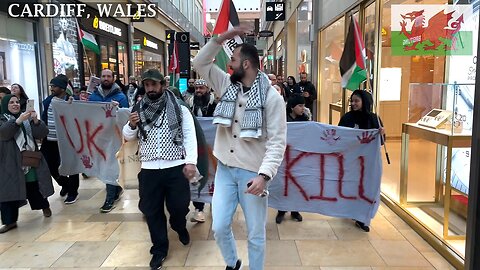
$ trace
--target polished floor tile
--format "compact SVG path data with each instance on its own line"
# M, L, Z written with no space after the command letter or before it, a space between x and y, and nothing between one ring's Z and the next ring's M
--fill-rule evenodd
M41 211L33 211L27 206L20 209L18 228L0 235L0 269L35 270L57 269L62 270L137 270L148 269L151 256L149 252L151 245L149 232L143 216L138 209L138 189L126 189L116 208L111 213L103 214L98 212L105 199L105 185L94 178L80 181L80 200L72 205L65 205L62 198L58 196L59 189L56 185L57 193L49 198L53 214L52 218L44 218ZM355 227L352 220L336 218L313 213L302 213L304 219L302 223L292 220L289 213L282 224L275 224L276 209L268 208L265 270L448 270L454 268L394 213L382 203L378 212L372 221L370 233L366 233ZM194 223L189 220L195 208L190 204L190 212L187 218L187 225L191 238L191 243L185 247L179 242L177 233L169 227L168 234L170 242L169 254L164 264L165 270L225 270L225 263L213 237L210 205L205 204L206 223ZM242 259L244 266L243 270L248 270L247 232L244 215L239 206L233 218L233 231L236 238L238 256Z
M73 242L24 242L19 242L0 255L0 267L6 268L17 267L49 267L75 243Z
M118 242L91 242L76 242L51 266L55 268L58 267L72 267L76 268L87 267L100 267L106 259L116 246Z
M99 223L98 222L86 223L69 222L67 223L58 223L52 224L51 229L36 240L45 242L50 241L104 241L108 239L113 232L117 229L120 224L119 222Z
M430 263L422 256L420 252L413 247L408 241L382 240L369 240L375 249L386 263L388 266L423 267L430 266Z
M337 238L330 225L327 220L313 220L315 221L291 222L282 222L278 227L279 234L281 240L333 240L337 239Z
M299 254L303 265L312 266L312 265L323 266L384 266L385 264L368 240L353 241L331 240L297 240L296 242Z

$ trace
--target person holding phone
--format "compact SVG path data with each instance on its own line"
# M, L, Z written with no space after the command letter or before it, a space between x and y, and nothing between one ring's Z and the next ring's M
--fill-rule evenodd
M238 203L242 208L248 230L248 244L249 270L263 270L265 259L266 231L268 196L264 196L268 181L275 176L282 161L286 146L286 117L284 100L271 85L267 75L259 70L260 64L256 46L244 43L236 46L228 66L234 71L231 75L220 69L212 60L222 48L222 43L244 33L246 29L236 27L209 41L198 53L193 62L193 66L197 72L217 93L221 98L215 110L213 123L217 125L213 154L219 159L215 179L215 187L212 202L213 230L215 239L220 249L228 269L237 270L243 266L237 254L235 241L232 230L232 222Z
M1 102L0 129L0 174L0 206L1 218L3 226L0 229L0 234L16 228L19 212L19 208L26 203L23 202L27 199L32 210L42 210L45 217L50 217L52 212L47 198L53 194L54 190L51 178L45 158L40 154L40 162L37 167L30 165L25 165L22 161L22 152L26 150L31 151L37 151L38 147L35 140L45 138L49 132L47 127L44 122L38 119L35 111L21 112L19 99L14 95L6 95Z

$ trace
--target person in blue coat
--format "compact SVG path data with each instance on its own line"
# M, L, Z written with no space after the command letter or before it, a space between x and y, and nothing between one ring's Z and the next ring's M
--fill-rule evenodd
M114 101L118 102L120 107L128 108L129 106L127 98L118 84L114 82L115 78L112 70L107 69L103 69L101 75L101 85L97 86L93 93L89 96L89 101L100 102L109 102Z
M98 102L118 102L120 108L128 108L129 106L128 100L127 98L118 84L114 82L115 78L112 70L107 69L103 69L101 75L101 84L97 87L87 101ZM115 203L119 200L121 195L123 191L122 187L118 185L106 184L106 198L104 203L100 210L101 213L107 213L115 208Z

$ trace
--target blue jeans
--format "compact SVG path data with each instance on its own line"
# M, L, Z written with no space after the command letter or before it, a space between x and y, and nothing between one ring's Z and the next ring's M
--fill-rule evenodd
M247 184L252 178L257 176L257 172L248 171L243 169L225 166L219 160L215 178L215 187L212 202L212 211L213 221L212 228L216 242L220 249L226 265L234 267L238 258L234 236L232 230L232 220L239 202L241 206L246 220L248 236L248 244L249 270L263 270L265 258L266 232L267 206L267 197L261 197L245 193L247 188Z

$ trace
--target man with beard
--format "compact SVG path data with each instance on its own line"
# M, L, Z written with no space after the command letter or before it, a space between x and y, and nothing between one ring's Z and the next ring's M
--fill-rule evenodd
M215 65L212 60L222 48L222 43L244 33L246 28L234 28L213 39L199 51L193 62L194 68L221 97L220 101L215 110L213 123L218 125L214 145L214 154L218 161L215 179L215 188L212 200L213 232L228 269L239 270L243 265L237 254L235 241L232 230L232 222L238 203L242 207L248 231L248 244L249 270L263 270L265 258L267 203L267 182L275 176L282 161L286 145L286 123L285 104L282 98L270 84L267 75L259 70L260 64L256 47L246 43L236 46L228 66L234 71L231 76Z
M215 100L215 96L213 92L211 92L207 85L205 80L201 79L195 80L195 94L193 99L188 103L194 115L198 117L212 117L217 103Z
M127 98L118 84L114 82L114 78L113 71L107 69L103 69L101 75L101 84L97 87L89 98L89 101L98 102L117 102L120 107L128 108L129 106L128 100ZM118 183L106 184L106 198L104 204L100 208L100 213L107 213L115 208L115 204L120 198L123 192L122 186L121 188Z
M188 80L188 87L186 91L182 94L184 100L188 105L189 103L190 108L192 107L191 104L192 101L193 103L193 98L195 94L195 80L192 78Z
M293 93L294 93L302 95L305 99L305 105L313 114L313 104L316 99L317 99L317 95L315 87L310 81L307 81L307 73L305 72L301 72L300 75L300 82L295 85L293 89Z
M146 94L143 98L133 109L128 122L123 129L124 138L128 141L140 137L139 144L139 155L142 168L138 176L139 180L139 208L145 216L153 245L149 251L153 256L150 262L151 269L161 269L163 262L167 256L169 244L167 233L166 217L164 211L165 203L170 216L170 225L178 234L180 242L184 245L189 245L190 237L186 227L186 216L189 212L190 194L190 188L188 180L194 177L196 172L197 152L197 143L193 118L189 110L185 107L179 105L174 94L166 88L164 78L157 69L150 69L143 74L142 79Z
M67 196L63 203L67 204L72 204L76 202L78 198L79 178L79 174L67 176L60 175L58 169L61 162L58 145L58 141L54 116L52 103L57 102L67 102L70 96L67 94L66 89L69 81L67 76L61 74L52 79L50 82L51 95L42 102L44 107L41 117L43 122L46 123L49 130L49 133L42 143L41 147L41 151L45 158L52 176L61 187L60 196Z

